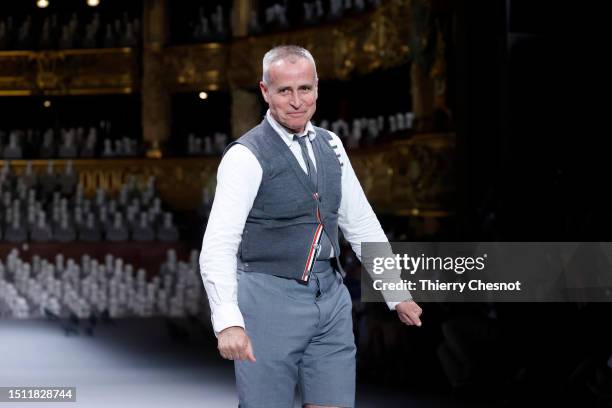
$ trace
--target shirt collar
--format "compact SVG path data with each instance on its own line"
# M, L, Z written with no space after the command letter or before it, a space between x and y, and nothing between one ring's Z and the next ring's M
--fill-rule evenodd
M276 132L288 146L293 142L293 133L289 132L286 128L279 124L272 116L269 109L266 113L266 118L268 122ZM297 135L302 136L307 135L311 143L316 136L316 133L312 124L309 120L305 128L304 132Z

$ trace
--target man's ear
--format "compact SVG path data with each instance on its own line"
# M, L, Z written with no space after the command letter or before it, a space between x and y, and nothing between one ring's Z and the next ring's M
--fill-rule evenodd
M259 84L260 89L263 97L266 103L269 103L268 98L268 89L266 85L263 81L260 81Z

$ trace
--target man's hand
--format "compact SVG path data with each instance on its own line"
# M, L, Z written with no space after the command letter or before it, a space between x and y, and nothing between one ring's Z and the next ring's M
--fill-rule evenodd
M221 331L218 336L218 350L223 358L233 360L248 360L252 362L256 361L253 351L250 339L242 327L232 326Z
M412 325L421 326L421 322L420 317L422 313L422 309L413 301L411 300L402 302L396 305L395 309L397 312L400 320L407 325Z

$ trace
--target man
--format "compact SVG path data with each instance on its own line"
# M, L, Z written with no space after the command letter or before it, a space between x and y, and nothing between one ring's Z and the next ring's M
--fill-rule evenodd
M351 299L340 275L338 233L339 227L357 255L361 256L361 241L386 242L386 237L362 190L339 138L333 133L313 126L310 121L316 109L318 81L314 59L307 50L296 46L279 46L269 51L263 58L263 77L259 87L269 108L264 120L227 148L218 170L216 194L204 238L200 261L203 280L210 302L214 332L218 338L218 350L224 358L234 360L240 407L288 408L293 406L295 387L299 385L305 407L353 407L355 391L355 346L352 330ZM399 303L389 303L389 307L396 310L401 321L409 325L420 325L421 308L410 300Z

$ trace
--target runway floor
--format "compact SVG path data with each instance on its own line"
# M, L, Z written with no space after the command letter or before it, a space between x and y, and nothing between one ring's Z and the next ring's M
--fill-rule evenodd
M209 408L237 407L232 363L221 359L216 352L215 343L203 335L201 340L191 336L191 341L179 341L170 336L164 319L127 319L118 321L111 325L97 325L92 336L84 334L66 336L57 322L38 320L0 320L0 386L73 386L77 388L77 403L18 403L18 407L90 407L95 408L108 407L187 408L192 407ZM380 387L358 384L356 406L362 408L429 407L456 408L465 406L448 398L409 394L396 390L388 390ZM17 406L13 403L0 402L0 406ZM301 406L298 396L294 407Z

